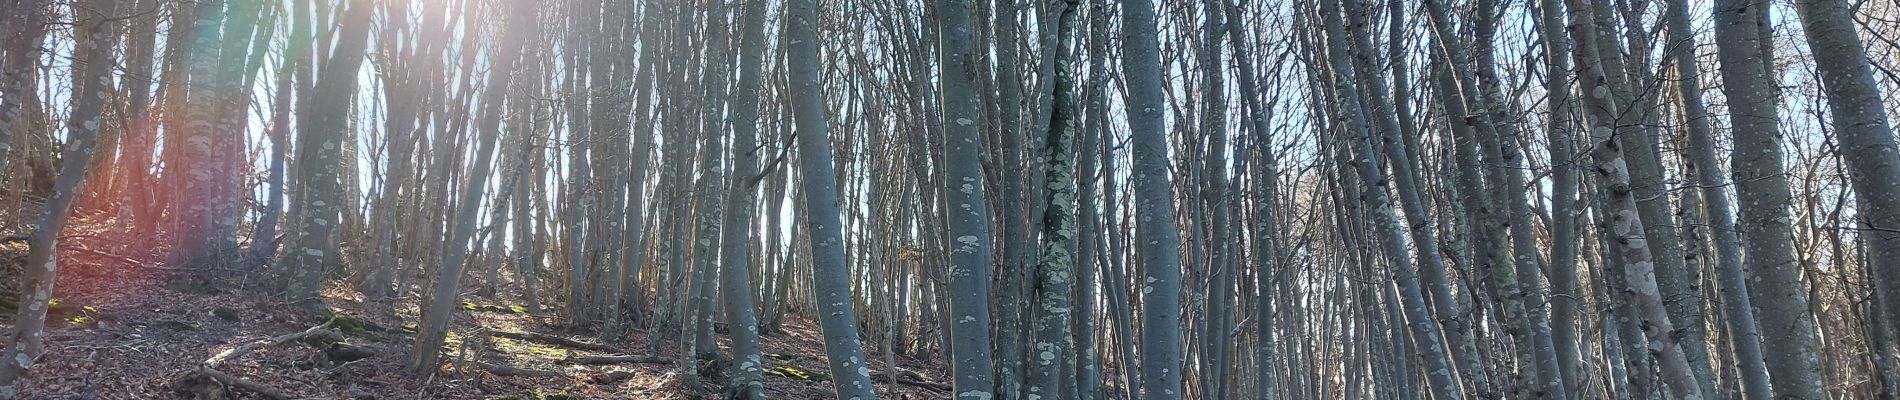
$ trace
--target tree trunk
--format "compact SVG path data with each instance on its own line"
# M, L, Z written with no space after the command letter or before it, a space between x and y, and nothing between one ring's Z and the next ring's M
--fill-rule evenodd
M1594 172L1598 175L1609 221L1608 241L1612 246L1604 250L1624 264L1623 279L1627 282L1638 319L1629 323L1641 324L1663 373L1665 382L1672 390L1676 398L1696 400L1702 398L1700 388L1673 334L1675 330L1656 283L1654 257L1649 250L1643 223L1630 182L1628 165L1624 158L1623 145L1618 139L1618 106L1613 100L1611 86L1620 83L1621 76L1607 75L1598 58L1596 29L1591 22L1591 8L1581 0L1566 0L1571 18L1570 35L1576 46L1573 53L1580 85L1587 94L1585 103L1592 140L1596 143L1591 155L1595 161Z
M792 0L787 3L786 24L789 37L788 60L794 116L797 124L800 165L803 177L804 205L809 212L813 271L813 284L828 361L838 398L869 400L875 399L868 366L857 330L849 272L843 250L843 234L839 216L839 195L830 140L826 133L824 101L819 74L820 67L816 29L818 18L813 0Z
M1132 177L1137 223L1137 239L1141 246L1142 271L1141 289L1143 308L1140 340L1143 398L1149 400L1179 399L1183 397L1183 348L1181 320L1181 278L1180 245L1168 163L1168 150L1163 113L1165 109L1154 3L1149 0L1122 0L1123 67L1127 88L1125 103L1131 135Z
M970 18L970 4L964 0L939 1L936 14L942 33L941 63L945 173L942 184L949 213L946 217L950 235L949 307L953 322L949 329L955 392L959 399L982 400L998 397L990 332L991 320L989 305L993 257L989 206L987 202L981 158L983 152L978 123L981 119L982 106L975 90L976 76L983 70L977 62Z
M453 228L443 246L441 259L417 335L414 349L406 369L413 373L432 373L437 367L451 317L457 310L456 305L460 292L460 283L470 242L475 232L475 221L490 173L492 161L500 128L503 107L511 86L513 71L526 41L539 35L535 13L528 12L526 3L511 3L506 15L510 16L502 34L499 49L488 72L489 87L481 93L478 132L480 142L455 204Z
M57 257L59 237L69 218L77 192L88 173L95 147L94 142L102 125L102 113L109 89L84 90L76 100L67 119L68 136L51 196L47 200L29 237L24 276L11 331L0 364L0 399L21 398L20 380L43 350L45 322L59 267ZM75 34L84 35L76 43L75 53L84 55L84 61L73 70L72 82L108 82L117 41L116 22L118 0L96 0L96 9L76 8Z
M1708 232L1713 235L1717 273L1731 350L1741 376L1742 395L1751 400L1773 399L1769 372L1764 360L1763 345L1747 282L1741 240L1737 234L1735 218L1722 175L1713 132L1702 96L1700 69L1696 62L1694 33L1690 30L1689 11L1684 0L1670 0L1665 14L1672 44L1668 50L1676 72L1677 89L1686 121L1690 153L1689 164L1701 189L1705 217L1709 223ZM1755 16L1745 12L1731 12L1719 5L1715 13L1717 45L1725 59L1738 61L1722 63L1726 92L1737 128L1770 129L1767 134L1774 135L1774 120L1752 121L1742 110L1774 112L1772 93L1763 92L1766 76L1761 63L1753 62L1760 52ZM1741 136L1741 129L1735 129L1737 136Z
M1863 235L1871 236L1867 247L1871 250L1871 268L1876 272L1875 287L1886 294L1883 299L1888 321L1900 321L1900 151L1896 150L1894 132L1867 58L1867 51L1857 33L1854 10L1848 2L1837 0L1801 0L1795 2L1819 78L1822 93L1826 96L1840 150L1854 192ZM1782 389L1777 380L1776 390Z
M1050 1L1051 13L1058 15L1055 30L1059 40L1059 54L1053 61L1056 73L1053 88L1053 102L1046 140L1046 151L1042 158L1048 188L1042 233L1044 240L1034 286L1038 303L1032 327L1035 336L1033 364L1028 368L1026 393L1029 397L1064 398L1061 369L1073 350L1070 338L1075 262L1077 190L1075 141L1079 126L1080 108L1076 100L1076 69L1080 67L1075 53L1076 27L1080 5L1078 0Z

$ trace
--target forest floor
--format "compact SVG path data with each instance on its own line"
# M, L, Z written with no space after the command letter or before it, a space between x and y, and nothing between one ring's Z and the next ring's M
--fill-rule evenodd
M674 360L679 347L667 340L650 347L647 331L635 330L617 344L603 344L595 337L567 333L553 326L555 318L527 314L520 301L507 293L491 298L465 294L444 351L445 367L426 375L402 372L411 351L417 314L415 295L393 302L369 301L354 292L333 288L323 295L332 312L314 313L280 302L253 282L238 278L214 279L212 285L179 284L181 271L89 248L80 240L61 244L61 268L44 342L46 350L25 379L24 399L288 398L293 399L682 399L695 397ZM811 321L788 316L782 331L764 335L765 396L776 399L834 399L819 329ZM948 376L939 364L899 356L901 385L885 383L881 355L873 363L880 399L949 399ZM7 267L0 275L15 288L25 246L18 240L0 244L0 255ZM206 372L199 371L209 359L237 348L250 348ZM700 377L703 392L718 396L724 376ZM329 332L276 343L261 343L314 329L321 324ZM7 322L2 328L11 333L12 304L1 304Z

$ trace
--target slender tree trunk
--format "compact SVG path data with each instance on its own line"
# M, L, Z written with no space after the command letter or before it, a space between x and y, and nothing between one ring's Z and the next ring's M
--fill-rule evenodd
M687 308L693 311L685 315L684 333L689 335L680 341L685 350L681 356L683 376L696 383L699 361L713 362L719 358L718 350L712 336L715 308L716 272L720 267L721 220L724 216L726 181L724 169L725 147L723 143L728 72L726 59L729 25L725 9L718 0L708 2L709 10L706 69L702 81L705 91L703 118L701 135L704 141L700 156L699 181L695 186L694 196L698 206L695 214L698 226L692 252L695 258ZM729 246L744 246L741 242L725 244ZM700 386L692 383L695 393Z
M1372 218L1369 222L1378 232L1389 267L1403 289L1402 293L1414 338L1419 341L1425 360L1427 377L1435 397L1444 398L1463 398L1463 391L1456 377L1455 370L1440 338L1438 327L1429 322L1434 320L1424 303L1414 267L1407 253L1405 231L1387 198L1386 182L1372 143L1375 139L1358 97L1357 80L1350 62L1341 6L1338 0L1321 0L1321 10L1326 37L1335 39L1328 43L1334 47L1325 53L1333 75L1331 84L1335 86L1344 126L1347 131L1356 170L1366 187L1360 198Z
M1275 394L1275 314L1273 304L1273 290L1280 232L1276 232L1277 166L1278 160L1273 151L1273 137L1270 133L1270 111L1260 92L1259 77L1249 48L1250 44L1238 5L1235 1L1225 1L1225 7L1228 33L1234 50L1233 56L1238 67L1236 80L1242 102L1248 113L1245 122L1253 135L1249 139L1253 160L1251 166L1255 200L1251 230L1255 232L1252 262L1255 291L1254 329L1257 336L1254 346L1256 398L1262 400L1272 400Z
M739 63L738 90L732 101L734 157L730 191L726 200L731 207L726 216L722 275L729 330L732 334L732 357L738 368L727 391L727 398L753 400L764 399L758 323L755 310L748 241L755 203L753 194L761 177L753 177L758 169L759 149L755 138L757 129L760 75L765 49L763 29L768 2L759 0L745 2L740 29L741 59Z
M1761 348L1776 399L1822 399L1824 385L1817 356L1819 345L1814 316L1808 313L1809 299L1801 279L1802 268L1795 258L1794 239L1789 212L1791 193L1784 171L1776 99L1773 93L1775 82L1763 63L1753 62L1764 56L1762 42L1772 39L1759 29L1765 8L1730 0L1714 4L1718 53L1723 61L1721 71L1728 101L1735 146L1731 159L1731 173L1739 203L1739 217L1733 226L1747 249L1748 303L1759 310L1760 339L1769 345ZM1743 340L1755 340L1750 336L1742 336ZM1712 154L1705 162L1714 163Z
M1686 121L1690 153L1689 164L1701 189L1705 215L1714 241L1717 275L1728 329L1729 345L1741 376L1741 392L1750 400L1773 399L1769 371L1765 363L1762 340L1746 279L1742 249L1721 169L1713 132L1702 96L1700 69L1695 60L1695 43L1685 0L1670 0L1665 15L1672 42L1668 50L1677 74L1676 87ZM1772 96L1760 91L1769 83L1761 65L1746 57L1759 57L1761 47L1752 41L1762 40L1750 12L1726 8L1719 4L1715 13L1717 44L1725 59L1739 62L1722 62L1725 88L1734 117L1737 137L1743 129L1771 129L1767 134L1774 135L1773 120L1753 120L1743 112L1774 111ZM1737 193L1747 199L1748 193ZM1779 146L1770 139L1769 144Z
M1883 292L1887 321L1900 321L1900 151L1896 150L1894 131L1871 68L1867 60L1868 53L1857 32L1853 9L1849 2L1837 0L1800 0L1795 3L1829 109L1834 119L1833 126L1854 192L1861 226L1866 228L1861 234L1870 236L1868 246L1877 290ZM1776 389L1781 391L1780 383L1776 380Z
M508 22L502 33L499 52L491 62L487 78L488 88L481 93L478 131L479 143L470 171L466 174L455 205L453 229L444 245L427 306L424 310L412 355L406 368L410 373L432 373L437 367L451 317L456 311L456 302L460 296L460 283L470 242L475 232L475 220L489 175L500 127L503 107L511 86L513 72L526 41L539 35L536 13L528 12L528 3L511 3L506 14Z
M313 308L323 308L319 293L324 275L338 267L342 258L336 228L341 222L341 178L339 168L343 140L354 140L345 136L352 101L349 100L357 87L358 71L364 59L373 7L369 2L352 1L343 19L337 50L325 61L311 97L311 103L300 120L308 122L300 134L298 170L302 196L298 224L297 246L287 254L286 269L291 274L285 299Z
M1580 213L1577 204L1577 159L1572 130L1575 106L1567 75L1570 70L1570 44L1564 33L1562 6L1558 0L1539 0L1539 21L1546 65L1546 103L1551 117L1547 134L1551 174L1550 227L1550 315L1551 335L1564 384L1563 390L1567 397L1580 397L1585 377L1581 368L1583 343L1577 328L1577 307L1581 300L1577 272L1578 255L1577 218Z
M1038 303L1032 328L1035 336L1033 364L1028 368L1026 393L1029 398L1064 398L1061 369L1067 357L1071 357L1070 333L1076 261L1074 252L1077 236L1076 225L1077 191L1075 146L1081 110L1076 99L1076 69L1080 67L1075 52L1079 0L1052 0L1048 5L1057 16L1058 56L1054 61L1056 74L1053 86L1053 102L1046 140L1046 151L1042 158L1048 190L1043 225L1043 246L1034 286Z
M1621 77L1607 74L1598 58L1596 29L1591 22L1591 8L1581 0L1566 0L1571 18L1570 35L1576 46L1573 54L1580 86L1586 94L1585 103L1593 145L1592 156L1596 164L1593 168L1601 183L1610 231L1604 232L1613 246L1604 250L1624 264L1623 278L1627 283L1639 319L1630 322L1642 324L1654 356L1663 371L1665 382L1678 399L1702 399L1700 388L1673 334L1675 330L1656 283L1654 257L1649 250L1643 223L1630 182L1628 165L1624 158L1623 145L1618 139L1618 106L1612 97L1612 86L1618 84Z
M984 400L996 397L995 374L991 351L989 299L993 257L991 243L990 214L980 160L982 149L978 122L981 118L982 105L975 91L976 75L982 73L976 59L970 16L970 4L963 0L946 0L938 2L937 15L942 37L941 62L945 173L942 184L949 213L946 217L951 244L949 279L951 325L949 332L955 392L959 399Z
M804 205L807 209L810 223L814 291L834 386L840 399L875 400L868 366L857 330L849 273L843 248L843 235L839 215L839 196L830 140L826 132L823 94L820 89L816 7L813 0L792 0L787 3L788 60L794 116L797 124L800 165L803 177Z
M12 143L26 125L26 120L22 119L27 99L35 97L32 83L42 54L42 40L46 33L46 20L50 2L43 0L15 0L13 9L0 19L0 46L4 46L4 55L0 57L0 100L0 124L0 181L7 177Z
M1141 359L1143 398L1149 400L1179 399L1183 397L1183 347L1181 321L1181 272L1179 231L1175 224L1175 210L1168 164L1168 150L1163 113L1167 109L1162 86L1163 72L1161 68L1154 5L1150 0L1122 0L1123 68L1127 89L1125 102L1131 135L1132 177L1137 225L1137 240L1141 245L1142 271L1141 290L1143 301L1141 339Z
M25 273L9 338L0 363L0 399L22 398L20 381L43 350L45 321L58 271L58 243L94 155L95 140L102 125L102 113L109 90L104 87L82 92L77 98L67 119L67 139L52 192L38 216L38 223L29 234ZM74 66L73 82L93 82L99 86L109 81L117 40L117 0L97 0L91 3L96 9L75 8L75 35L81 36L76 42L75 54L83 54L85 62Z

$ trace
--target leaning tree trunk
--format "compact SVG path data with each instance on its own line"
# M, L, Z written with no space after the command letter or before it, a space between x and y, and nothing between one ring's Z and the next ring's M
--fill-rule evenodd
M1854 191L1864 235L1870 235L1869 245L1877 289L1886 294L1883 299L1888 321L1900 321L1900 151L1896 150L1894 133L1877 84L1867 61L1866 50L1857 32L1850 2L1838 0L1797 0L1796 4L1825 96L1835 120L1833 125Z
M1817 352L1820 347L1814 317L1810 312L1806 285L1801 282L1802 266L1796 261L1790 209L1792 195L1784 170L1774 78L1763 62L1763 41L1773 40L1759 29L1766 16L1764 8L1732 0L1718 0L1715 4L1716 36L1725 93L1728 98L1734 145L1731 173L1739 203L1739 217L1734 226L1747 249L1750 303L1759 313L1761 340L1770 345L1761 348L1776 399L1823 399L1823 384Z
M1620 83L1621 77L1606 74L1598 59L1596 32L1591 19L1592 9L1582 0L1566 0L1571 18L1570 35L1576 45L1573 55L1579 84L1586 94L1584 104L1594 147L1592 154L1606 208L1602 211L1608 213L1610 232L1603 232L1612 246L1603 250L1623 264L1624 274L1638 319L1629 323L1643 324L1645 334L1651 343L1651 350L1663 373L1665 382L1672 390L1676 398L1698 400L1702 398L1699 385L1674 335L1675 331L1656 282L1654 257L1649 250L1643 224L1630 183L1629 169L1617 134L1620 129L1617 125L1618 105L1613 100L1611 86Z
M1561 389L1570 397L1579 397L1584 380L1581 369L1583 346L1576 322L1577 306L1581 298L1577 276L1578 254L1578 187L1572 126L1575 107L1567 75L1570 69L1570 44L1564 36L1562 6L1557 0L1539 0L1539 21L1546 63L1546 104L1551 115L1547 134L1551 175L1550 225L1551 245L1549 263L1551 335L1565 387Z
M1274 232L1278 174L1269 127L1269 109L1259 91L1259 80L1249 48L1250 44L1244 24L1231 22L1242 20L1238 4L1232 0L1224 2L1226 18L1230 23L1226 24L1238 70L1237 81L1241 99L1248 113L1244 124L1253 131L1248 143L1253 150L1251 172L1256 199L1250 224L1257 236L1253 240L1252 264L1256 294L1254 316L1256 341L1253 354L1256 370L1254 375L1256 398L1262 400L1272 400L1276 391L1274 364L1275 331L1272 286L1280 233Z
M690 336L682 337L681 372L688 382L697 383L698 362L717 360L718 353L711 326L716 312L714 300L718 261L726 187L724 167L725 147L723 143L727 78L726 59L729 28L725 9L713 9L709 15L706 68L702 83L705 89L703 117L701 136L704 140L700 156L699 181L694 191L698 206L694 216L698 219L693 251L694 260L687 307L693 311L683 315L683 333ZM727 245L744 246L744 241ZM696 393L700 385L690 384Z
M67 119L68 135L52 194L46 201L39 216L39 222L28 238L25 278L19 294L18 310L12 320L14 325L0 363L0 399L21 398L20 380L43 350L45 320L58 272L57 250L59 239L94 154L94 143L102 124L102 112L109 89L86 90L77 98ZM96 0L97 9L76 8L75 35L84 35L77 42L75 52L84 55L85 62L74 68L73 82L109 82L117 36L113 16L117 15L117 0Z
M1714 242L1717 274L1728 330L1727 334L1741 378L1742 393L1748 400L1773 399L1770 376L1764 360L1763 345L1745 273L1741 239L1737 235L1735 218L1722 175L1713 132L1702 96L1701 73L1694 56L1695 41L1685 0L1669 0L1665 16L1672 43L1668 51L1675 67L1678 94L1687 124L1691 168L1702 193L1704 210ZM1772 93L1763 91L1769 82L1762 63L1754 62L1761 54L1758 41L1763 39L1756 24L1759 11L1738 10L1718 5L1715 13L1717 44L1725 60L1740 61L1721 64L1736 134L1739 141L1743 129L1769 129L1768 135L1774 134L1774 119L1759 120L1747 116L1766 107L1771 116L1775 112ZM1749 134L1759 141L1762 131ZM1748 194L1737 193L1744 199Z
M1463 391L1431 313L1424 303L1415 268L1407 252L1405 229L1388 199L1386 183L1373 142L1372 129L1367 120L1357 87L1357 79L1350 61L1341 7L1338 0L1322 0L1321 7L1324 29L1332 49L1325 51L1327 65L1331 68L1338 103L1355 161L1354 166L1366 187L1360 198L1372 219L1369 223L1377 229L1384 257L1402 290L1401 296L1414 340L1418 341L1425 365L1425 372L1434 396L1447 399L1463 398Z
M756 140L760 76L765 50L763 29L768 2L759 0L746 1L740 28L742 56L739 65L738 90L732 101L732 114L734 158L727 201L730 206L725 221L723 262L721 268L724 301L732 343L732 360L736 362L737 369L727 390L727 399L763 400L763 381L758 320L754 307L754 287L751 272L748 240L755 204L753 194L761 177L753 176L759 168Z
M352 1L343 19L336 52L321 64L325 67L315 84L310 104L300 121L308 121L298 143L298 182L302 186L296 245L287 255L286 269L291 275L287 285L286 300L320 308L322 303L318 293L324 276L338 266L342 256L338 244L340 240L334 233L340 223L341 197L339 162L352 105L350 99L357 88L358 73L365 56L368 30L375 6L368 1Z
M826 129L824 100L821 88L819 46L816 30L819 21L814 0L792 0L787 3L788 69L792 92L793 111L797 126L798 155L803 179L804 205L809 214L813 272L812 287L820 318L829 365L838 399L875 400L869 369L856 325L852 291L839 212L839 195L830 139Z
M492 60L487 79L488 87L480 96L480 119L477 132L480 142L469 172L465 174L453 215L453 230L444 244L428 306L423 311L424 315L407 368L410 372L429 372L436 368L452 314L457 310L456 305L460 292L460 284L470 240L474 236L476 218L489 176L500 128L503 106L511 86L513 72L525 41L539 34L535 13L529 11L527 2L511 3L498 54Z

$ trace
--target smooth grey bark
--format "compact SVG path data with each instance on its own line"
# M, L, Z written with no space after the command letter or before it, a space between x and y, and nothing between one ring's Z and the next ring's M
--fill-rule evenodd
M295 100L293 80L296 68L281 68L277 73L271 124L266 134L270 144L269 153L270 157L267 181L270 187L265 196L265 204L253 233L248 250L251 257L268 261L275 255L277 248L277 230L283 213L286 178L287 154L291 131L290 125L293 105ZM304 23L300 21L295 24L289 43L307 42ZM286 52L285 65L301 65L303 59L295 49ZM383 202L378 207L391 203Z
M1276 388L1274 365L1275 353L1275 317L1273 305L1274 272L1279 251L1279 234L1275 231L1278 170L1269 125L1269 107L1261 97L1257 71L1249 49L1250 45L1237 3L1224 0L1228 32L1238 70L1236 80L1242 102L1248 112L1244 123L1254 133L1249 142L1254 160L1250 165L1256 198L1253 210L1252 231L1256 234L1251 262L1256 290L1254 319L1257 338L1254 348L1256 399L1273 400Z
M45 20L49 9L47 0L16 0L7 16L0 17L0 49L4 49L4 54L0 56L0 177L7 176L12 142L25 125L21 118L27 102L34 90L31 84L42 50L41 42L46 32Z
M1332 48L1325 52L1327 64L1332 70L1331 82L1337 94L1336 102L1349 143L1353 165L1365 188L1359 197L1377 234L1383 255L1401 288L1408 321L1415 340L1419 341L1425 365L1425 373L1435 397L1450 399L1463 398L1464 393L1440 336L1440 332L1423 300L1424 296L1418 282L1414 265L1408 254L1405 228L1399 220L1388 198L1387 179L1383 173L1373 142L1374 138L1357 86L1358 79L1349 59L1349 45L1343 21L1344 13L1338 0L1322 0L1320 10L1326 35Z
M1564 398L1566 394L1547 319L1539 308L1546 302L1539 275L1541 268L1537 243L1529 222L1531 213L1522 188L1526 187L1517 140L1521 134L1514 124L1498 122L1507 111L1496 83L1495 66L1489 47L1495 29L1491 3L1482 1L1478 4L1477 39L1478 53L1474 56L1467 54L1451 31L1448 12L1442 2L1427 0L1426 4L1440 52L1448 62L1453 85L1441 89L1455 96L1447 103L1448 113L1462 116L1475 128L1484 165L1489 166L1488 185L1465 189L1489 194L1482 196L1480 219L1491 264L1492 285L1502 309L1499 318L1504 331L1515 342L1520 370L1520 379L1537 378L1537 395ZM1500 264L1509 261L1509 268Z
M816 26L818 19L813 0L791 0L787 2L788 68L797 133L799 165L803 182L803 203L808 213L810 232L813 298L817 304L830 369L838 399L875 400L868 366L857 331L852 291L839 213L839 195L830 139L826 129L824 100L819 71L821 66Z
M1023 195L1029 192L1025 176L1023 113L1024 82L1027 78L1022 72L1019 41L1022 36L1018 20L1023 13L1023 0L991 0L984 3L996 5L991 21L994 37L994 50L983 48L984 55L993 55L995 75L991 82L995 85L996 100L983 105L994 115L995 121L987 127L995 136L987 165L999 179L1001 193L995 193L1000 241L995 245L1002 255L994 273L999 275L992 292L994 367L996 395L1005 400L1022 398L1026 349L1024 345L1029 307L1022 306L1027 302L1028 281L1034 277L1028 254L1035 249L1029 226L1031 196Z
M1080 65L1076 61L1075 47L1079 0L1049 0L1049 11L1057 15L1058 57L1053 61L1055 70L1050 124L1046 133L1046 151L1042 158L1047 188L1046 207L1043 224L1043 246L1035 277L1036 319L1031 322L1035 340L1032 361L1026 370L1026 398L1064 398L1061 369L1067 357L1073 357L1070 334L1076 261L1077 217L1076 149L1074 144L1079 126L1080 108L1076 99L1076 70Z
M1684 261L1681 243L1671 210L1673 194L1669 189L1660 155L1658 94L1663 91L1648 62L1650 38L1642 22L1617 23L1619 13L1627 22L1632 7L1613 7L1609 2L1592 2L1599 46L1599 59L1607 73L1624 83L1611 85L1611 96L1622 108L1617 125L1634 128L1621 133L1639 211L1645 223L1644 230L1656 262L1656 277L1668 311L1678 330L1675 334L1698 384L1705 392L1713 390L1701 297L1695 288L1699 271L1691 270ZM1627 61L1616 37L1618 32L1624 33L1629 44ZM1647 3L1635 3L1633 7L1643 7Z
M1388 101L1386 84L1383 78L1365 80L1370 88L1364 91L1371 115L1376 115L1379 130L1387 134L1378 139L1382 144L1404 213L1420 269L1437 278L1426 279L1434 298L1451 299L1450 288L1444 277L1445 265L1432 224L1430 205L1426 202L1416 178L1418 164L1409 145L1414 141L1407 139L1417 135L1409 117L1410 113L1402 97L1406 83L1402 55L1397 48L1389 55L1394 63L1394 99ZM1359 13L1354 13L1351 26L1357 72L1369 76L1378 74L1373 68L1377 64L1371 53L1370 28L1366 17ZM1453 343L1463 343L1471 340L1467 323L1458 318L1452 301L1437 301L1434 317L1443 322L1447 340ZM1464 346L1452 345L1445 349L1462 371L1456 371L1459 377L1482 371L1475 356ZM1359 1L1348 0L1345 5L1348 9L1360 10Z
M1175 224L1175 210L1168 164L1168 144L1163 112L1167 110L1162 85L1163 73L1161 68L1154 3L1149 0L1122 0L1123 52L1123 73L1126 80L1126 114L1131 134L1132 176L1137 231L1135 239L1141 248L1143 310L1140 337L1143 398L1149 400L1182 399L1183 351L1181 320L1181 288L1180 233Z
M1224 47L1222 40L1227 32L1223 0L1202 0L1203 20L1201 28L1202 43L1197 59L1203 80L1200 84L1202 100L1201 140L1205 145L1200 174L1200 199L1207 237L1203 245L1208 254L1205 267L1204 319L1203 352L1201 371L1204 383L1201 395L1205 397L1228 398L1231 363L1236 274L1234 244L1232 203L1228 201L1230 192L1227 119L1228 103L1226 96Z
M731 208L726 214L721 271L724 301L732 346L732 357L739 372L733 374L726 393L728 399L763 400L763 379L758 322L755 309L748 240L755 206L754 196L759 180L753 176L758 169L760 148L756 139L761 68L765 61L765 13L769 5L764 0L751 0L744 3L740 31L741 54L737 91L731 102L733 141L733 165L727 201ZM636 170L635 174L644 174L644 170Z
M531 314L539 315L543 312L539 290L539 271L544 254L538 246L536 223L532 211L531 186L539 182L535 179L529 179L524 182L517 182L513 187L513 199L510 203L513 224L511 228L512 250L510 264L522 288L527 311ZM543 159L543 145L539 139L540 132L528 131L520 144L522 148L516 167L518 174L539 176L541 171L533 166Z
M1695 377L1674 335L1675 330L1656 282L1655 264L1630 182L1630 170L1624 155L1625 146L1617 135L1629 129L1618 126L1618 106L1612 95L1612 86L1621 84L1621 76L1607 74L1598 56L1596 28L1592 23L1592 9L1582 0L1565 0L1570 18L1569 33L1576 47L1572 53L1580 88L1586 93L1584 104L1593 143L1592 157L1595 163L1592 169L1598 176L1609 232L1603 232L1610 247L1605 249L1607 258L1616 257L1623 267L1623 279L1627 283L1636 316L1634 323L1641 324L1650 344L1651 352L1663 372L1664 380L1676 398L1698 400L1703 396Z
M725 8L720 0L710 0L708 4L706 63L701 83L705 90L700 136L703 140L699 162L699 180L693 192L698 204L696 212L698 237L694 239L692 274L686 314L682 315L684 337L679 341L683 347L680 359L681 373L690 383L697 380L700 362L715 362L719 356L711 325L716 315L714 296L719 288L715 279L723 263L719 259L725 204L726 179L724 168L726 149L722 139L725 134L725 112L728 78L727 45L730 28ZM741 241L726 246L745 246ZM700 385L691 385L696 393Z
M1709 224L1708 231L1713 240L1717 275L1731 352L1741 379L1740 389L1744 397L1751 400L1767 400L1774 396L1764 356L1762 340L1748 286L1742 248L1726 187L1711 125L1704 101L1699 67L1695 61L1695 39L1690 27L1688 6L1684 0L1669 0L1664 15L1672 42L1668 51L1676 73L1676 90L1686 122L1690 155L1688 162L1695 175L1695 183L1701 187L1703 214ZM1762 56L1757 40L1762 40L1756 24L1759 15L1724 8L1724 2L1718 2L1714 13L1718 51L1725 61L1721 64L1725 91L1733 114L1757 111L1762 107L1774 108L1772 93L1760 91L1771 84L1761 63L1752 58ZM1773 128L1774 120L1748 122L1749 129ZM1739 137L1744 124L1731 124Z
M591 143L594 139L589 112L591 96L584 95L588 69L593 67L589 61L590 48L594 43L587 37L595 34L600 11L581 6L599 6L597 1L571 2L568 16L570 30L565 38L567 72L566 107L568 164L566 181L563 186L560 246L562 256L568 267L568 284L563 317L568 324L575 325L587 322L593 318L588 297L595 286L589 278L593 268L588 252L589 238L594 234L588 217L594 208L595 194L592 182Z
M1109 73L1106 60L1109 34L1108 1L1089 2L1089 38L1085 48L1089 55L1088 81L1081 90L1086 103L1086 114L1077 151L1079 244L1076 256L1076 327L1073 332L1076 370L1076 392L1074 398L1095 399L1104 397L1103 350L1097 349L1098 343L1104 345L1110 342L1096 339L1098 333L1107 327L1095 312L1102 306L1106 285L1098 280L1107 274L1100 270L1107 264L1101 256L1107 253L1106 233L1102 220L1105 201L1099 200L1098 180L1104 180L1098 165L1111 157L1103 148L1102 132L1108 130L1107 102Z
M990 287L993 266L990 219L981 160L983 149L979 125L982 109L976 90L977 76L984 70L977 61L970 20L970 3L966 0L944 0L939 2L936 15L941 31L941 58L944 153L943 193L946 197L948 235L953 239L949 256L949 309L953 322L949 330L955 396L960 399L985 400L995 398L996 388L991 338Z
M95 142L103 123L102 112L109 92L111 67L114 63L113 51L117 46L117 22L109 17L116 16L118 2L114 0L99 0L93 3L98 9L76 9L75 35L84 37L77 40L75 52L83 55L85 62L75 66L73 80L101 87L79 93L66 121L68 134L53 189L38 216L38 223L28 238L28 248L16 312L12 319L13 327L7 334L9 342L0 358L0 399L15 399L21 396L20 380L33 365L43 349L45 321L58 271L57 245L94 156Z
M1540 246L1532 222L1534 216L1527 197L1535 194L1525 176L1526 164L1520 143L1527 141L1521 129L1508 118L1524 115L1511 100L1507 99L1497 74L1498 69L1493 38L1497 29L1496 2L1482 0L1477 3L1479 17L1475 22L1479 46L1474 59L1454 59L1454 63L1472 62L1468 73L1475 73L1479 91L1475 95L1488 118L1478 118L1479 123L1491 125L1480 130L1493 132L1484 148L1487 153L1495 153L1497 161L1489 163L1494 172L1496 190L1504 204L1505 213L1500 220L1507 227L1513 255L1515 296L1521 310L1514 323L1528 338L1529 349L1519 349L1530 354L1529 363L1534 363L1539 389L1532 394L1545 398L1564 399L1567 393L1546 309L1548 299L1542 284L1542 263L1539 252Z
M1549 228L1550 234L1549 282L1551 287L1550 314L1551 338L1564 382L1563 390L1568 397L1580 397L1584 378L1581 370L1583 345L1577 327L1577 309L1581 296L1577 277L1578 254L1578 195L1577 160L1572 130L1575 106L1568 77L1570 69L1570 44L1563 31L1564 23L1561 3L1557 0L1539 0L1538 20L1546 64L1546 78L1545 87L1550 118L1547 135L1550 165L1551 187L1549 210L1551 221Z
M1808 292L1801 280L1802 268L1796 259L1790 211L1792 194L1784 170L1777 104L1771 72L1761 60L1764 41L1773 39L1759 28L1765 16L1764 7L1733 0L1717 0L1714 5L1716 42L1722 63L1723 90L1727 97L1734 144L1731 160L1731 179L1735 184L1739 213L1734 226L1746 248L1749 304L1759 310L1760 340L1771 345L1760 348L1776 399L1823 399L1823 382L1817 353L1820 348L1814 316L1810 314Z
M298 181L302 187L296 247L287 254L286 269L290 274L285 297L288 301L321 308L321 299L317 294L326 273L337 268L342 256L335 231L341 220L342 195L339 162L351 107L360 67L364 60L373 6L366 2L353 1L343 16L336 49L323 65L310 98L311 102L300 120L306 124L300 135L298 147Z
M1900 321L1900 151L1896 150L1894 131L1867 58L1867 51L1857 32L1852 4L1838 0L1799 0L1794 2L1818 73L1821 89L1826 98L1833 121L1832 125L1854 192L1862 235L1871 236L1868 241L1877 289L1885 294L1882 299L1888 322Z
M502 110L512 84L513 72L526 41L539 35L537 12L529 12L530 3L516 2L507 7L507 20L497 54L492 58L486 79L487 87L480 95L479 116L476 133L479 143L469 170L464 174L453 214L452 229L442 247L428 306L424 308L415 343L406 369L413 373L428 373L437 368L451 316L457 312L456 302L460 297L460 285L471 240L475 233L476 219L489 177L500 131ZM367 1L352 7L352 13L362 12L363 22L368 20Z

